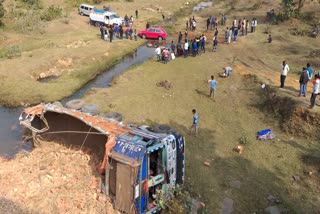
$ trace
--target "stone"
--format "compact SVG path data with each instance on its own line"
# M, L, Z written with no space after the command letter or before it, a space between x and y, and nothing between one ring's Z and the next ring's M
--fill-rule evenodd
M234 203L232 199L228 198L225 198L223 201L223 205L221 213L224 214L231 214L233 210L233 203Z
M42 79L46 77L47 75L43 72L39 74L39 78Z
M266 214L281 214L280 209L276 206L271 206L266 208L265 207L264 212Z
M210 166L210 162L206 161L203 162L204 165L209 167Z
M229 187L232 187L240 189L241 183L240 181L231 181L229 185L231 186Z
M278 203L276 204L280 203L280 200L276 197L270 194L267 196L267 201L268 199L269 203Z
M300 181L300 177L296 175L293 175L292 177L294 181Z

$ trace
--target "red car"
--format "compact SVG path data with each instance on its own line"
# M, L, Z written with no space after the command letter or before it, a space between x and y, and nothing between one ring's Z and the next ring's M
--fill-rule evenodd
M166 39L167 35L166 31L161 27L157 26L151 26L150 28L146 29L140 30L138 34L139 36L145 39L148 38L158 39L159 40Z

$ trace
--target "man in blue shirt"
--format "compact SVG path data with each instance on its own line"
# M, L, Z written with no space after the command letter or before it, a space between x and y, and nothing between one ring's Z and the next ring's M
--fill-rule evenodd
M210 91L209 96L210 98L212 94L214 98L214 95L216 87L217 82L216 81L213 75L212 75L210 80L208 80L208 83L210 83Z
M198 114L197 114L195 109L192 110L193 116L193 121L192 125L190 129L190 134L194 133L193 132L193 129L196 137L198 134L198 125L199 119Z

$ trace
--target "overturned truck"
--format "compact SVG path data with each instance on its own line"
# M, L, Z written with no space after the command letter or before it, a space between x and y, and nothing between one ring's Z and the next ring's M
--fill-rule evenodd
M138 127L126 125L121 122L108 119L101 116L92 116L90 114L52 104L41 104L36 106L24 109L19 119L21 124L31 131L34 144L39 137L49 141L55 141L77 146L81 148L88 148L102 159L98 167L103 179L103 190L107 196L113 199L115 208L123 213L158 213L161 209L154 196L158 190L161 190L166 198L170 197L169 192L174 190L175 187L184 183L184 168L185 157L184 153L185 143L184 137L173 130L167 128L154 130L146 126L142 126Z

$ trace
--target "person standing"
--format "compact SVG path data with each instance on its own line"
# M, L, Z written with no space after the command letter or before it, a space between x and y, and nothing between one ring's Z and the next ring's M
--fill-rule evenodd
M210 22L210 16L207 20L206 26L207 28L207 32L209 30Z
M186 58L188 55L188 51L189 45L187 40L185 38L184 49L184 57Z
M134 29L134 37L135 41L137 41L138 37L136 29Z
M314 107L317 95L320 93L320 80L318 74L315 75L315 80L313 82L314 86L313 87L312 94L310 98L310 104L311 102L310 108L313 108Z
M146 30L149 29L150 25L148 21L146 24Z
M229 33L229 28L227 27L224 35L225 39L225 43L228 43Z
M111 43L113 39L113 35L114 31L112 26L111 26L109 31L110 41Z
M198 134L198 131L199 117L196 111L196 109L193 109L192 111L193 117L193 121L190 129L190 133L191 135L194 131L196 138Z
M160 61L161 59L161 50L160 46L157 46L155 50L155 52L157 56L157 61Z
M175 53L173 52L175 52L175 47L176 47L173 40L172 39L171 46L171 52Z
M210 83L210 91L209 96L210 98L212 94L214 99L216 86L217 83L213 75L212 75L210 80L208 80L208 83Z
M267 43L272 43L272 35L270 33L267 40L269 42Z
M217 48L218 42L217 36L216 38L215 36L213 39L213 44L212 51L215 52Z
M307 84L309 80L308 74L308 70L307 72L306 68L303 68L303 70L300 76L299 82L300 84L300 88L299 97L303 96L306 97L307 91Z
M280 88L284 88L284 86L285 80L287 75L290 70L289 66L288 65L287 63L286 65L286 61L283 61L282 66L281 64L281 69L280 84L281 82Z
M101 39L103 39L104 41L105 36L105 32L103 28L103 26L101 23L100 27L100 31Z
M179 32L178 41L178 43L181 43L182 39L182 34L183 33Z
M138 12L137 8L135 12L136 18L137 20L138 18Z

